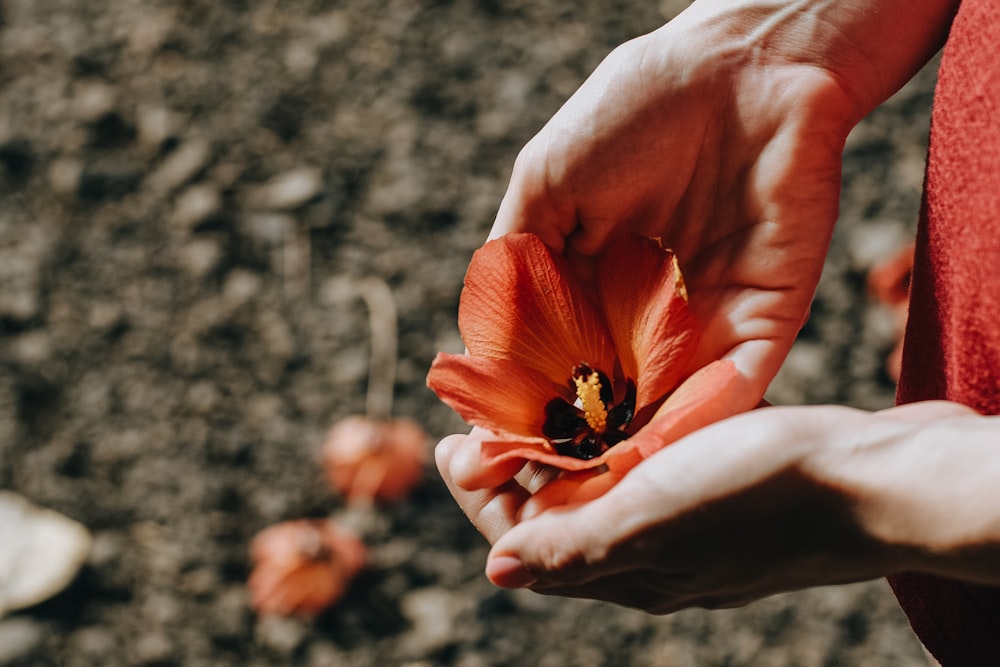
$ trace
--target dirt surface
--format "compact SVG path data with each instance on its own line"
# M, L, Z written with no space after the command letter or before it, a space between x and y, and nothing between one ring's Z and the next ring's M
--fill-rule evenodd
M481 575L486 548L431 472L410 499L356 520L370 548L370 565L340 604L314 621L257 617L247 607L248 540L277 520L343 514L345 503L326 487L316 457L324 432L335 419L364 411L369 337L365 310L352 286L369 275L385 279L398 301L400 354L393 412L419 420L434 438L463 428L423 385L434 352L461 350L455 322L462 272L489 226L517 151L615 44L658 26L686 3L472 2L212 0L149 1L0 0L0 485L83 522L94 534L93 554L72 586L51 601L0 619L0 664L22 666L223 665L461 665L882 666L923 664L920 649L882 581L785 595L729 612L694 610L659 619L612 606L495 590ZM842 219L811 319L770 395L776 403L839 402L873 409L891 404L893 388L882 367L892 336L890 319L864 300L864 273L912 230L921 183L933 71L928 70L858 129L847 146Z

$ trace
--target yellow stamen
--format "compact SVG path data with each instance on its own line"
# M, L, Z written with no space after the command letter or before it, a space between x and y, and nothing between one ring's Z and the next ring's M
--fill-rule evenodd
M599 434L605 431L608 413L605 405L600 396L602 387L598 372L594 371L586 376L577 376L573 378L576 386L576 393L581 402L585 419L592 430Z

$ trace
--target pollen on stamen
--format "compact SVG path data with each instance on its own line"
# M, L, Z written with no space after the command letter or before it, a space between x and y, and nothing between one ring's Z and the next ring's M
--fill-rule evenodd
M573 378L576 388L576 392L581 404L585 419L592 430L600 435L606 430L608 413L607 408L600 395L602 386L598 372L584 366L581 372L575 372Z

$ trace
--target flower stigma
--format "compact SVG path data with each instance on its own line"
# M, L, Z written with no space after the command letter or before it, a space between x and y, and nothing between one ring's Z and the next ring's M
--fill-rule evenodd
M580 362L572 371L570 385L575 391L578 400L576 406L561 397L552 398L545 406L545 420L541 431L558 454L586 460L596 457L614 445L628 438L630 434L624 430L633 418L636 399L636 386L633 380L626 380L624 396L620 403L612 405L615 399L613 387L607 375L585 363Z
M583 375L580 371L582 364L574 370L573 380L575 384L577 395L581 402L585 420L592 430L599 434L604 433L607 423L607 408L601 397L602 384L598 373L592 370L588 375Z

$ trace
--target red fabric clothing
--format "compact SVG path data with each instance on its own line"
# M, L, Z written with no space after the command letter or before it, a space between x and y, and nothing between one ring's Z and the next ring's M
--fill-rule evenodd
M954 22L943 55L933 109L925 189L911 289L910 315L904 344L902 373L897 398L900 403L939 398L960 402L987 414L1000 414L1000 19L996 0L963 0ZM944 667L1000 666L1000 588L971 585L928 575L902 574L889 580L916 633Z

